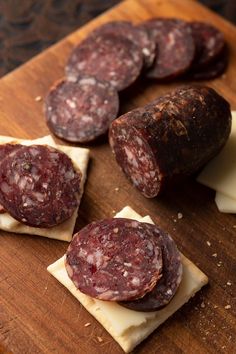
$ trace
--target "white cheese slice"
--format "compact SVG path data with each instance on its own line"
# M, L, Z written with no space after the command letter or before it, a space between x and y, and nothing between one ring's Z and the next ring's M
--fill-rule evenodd
M208 282L207 276L196 267L192 262L183 255L181 256L183 267L183 277L178 291L170 303L166 307L161 310L153 312L139 312L127 309L116 303L105 301L101 301L90 297L80 292L74 285L67 274L64 263L65 255L47 268L47 270L80 301L80 302L102 325L119 344L125 352L129 352L141 342L194 295L203 286ZM135 219L139 221L153 223L149 215L143 218L132 209L127 206L114 217L121 217Z
M227 213L236 213L236 199L233 199L219 192L216 192L215 199L216 205L220 212Z
M197 181L229 197L229 198L236 199L236 111L232 111L232 128L230 136L225 146L221 151L214 159L210 161L202 171L197 178Z
M78 207L69 219L62 223L54 227L50 228L37 228L28 226L21 223L13 218L7 213L0 214L0 229L5 231L17 233L21 233L40 236L66 241L71 241L76 220L78 211ZM40 145L48 145L57 148L67 154L71 159L74 165L75 169L79 169L82 174L81 187L80 200L82 197L83 191L86 178L86 174L89 157L89 150L84 148L75 147L60 145L56 145L52 137L49 135L44 137L33 140L26 140L14 138L10 137L0 136L0 144L11 142L18 143L25 145L37 144Z

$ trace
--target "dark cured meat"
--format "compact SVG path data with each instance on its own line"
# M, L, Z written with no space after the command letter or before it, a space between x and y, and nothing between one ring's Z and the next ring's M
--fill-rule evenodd
M140 48L129 40L123 37L108 33L96 36L90 36L77 46L72 52L67 63L66 70L66 74L69 80L75 81L79 76L83 75L94 76L99 80L108 82L119 91L124 89L134 83L140 74L143 64L143 56Z
M127 21L112 21L100 26L93 31L90 35L97 35L105 33L109 33L121 36L127 38L141 48L143 54L144 62L145 67L150 67L153 63L155 56L155 51L156 47L155 42L149 34L147 30L138 26L134 26L131 22Z
M74 236L66 254L66 260L65 264L68 275L78 289L89 296L103 300L116 301L131 300L143 297L146 293L152 290L161 276L162 264L162 254L158 239L153 232L154 225L143 223L133 220L121 218L115 218L113 219L107 219L92 223L87 226Z
M110 124L117 116L119 108L119 98L117 92L109 83L99 81L95 78L91 77L81 77L76 82L66 81L62 80L51 89L45 101L45 111L47 124L52 132L59 137L69 141L82 143L91 141L104 134L108 129Z
M154 235L158 238L162 249L163 266L162 273L162 277L152 291L148 293L142 298L134 301L128 302L120 302L120 305L136 311L155 311L167 305L176 293L182 278L182 265L179 252L174 241L170 236L171 235L166 234L161 230L156 227L153 230Z
M196 48L196 57L193 64L193 68L197 69L202 68L206 66L214 60L221 52L225 46L225 42L224 37L222 32L221 32L214 26L204 22L199 22L195 21L195 22L188 23L191 27L194 40Z
M168 185L184 179L195 172L217 154L227 141L231 128L231 116L230 107L227 101L210 88L202 86L179 88L178 89L156 100L143 108L132 111L120 117L111 123L109 134L111 147L118 163L126 175L144 196L151 198L156 196Z
M225 48L219 56L212 62L203 68L194 68L187 74L187 78L191 80L209 80L214 79L222 75L226 70L228 65L229 59L228 52L226 48Z
M141 26L149 30L156 43L156 57L153 66L147 71L146 76L150 78L162 80L167 79L171 79L181 75L188 70L194 58L195 52L195 47L191 31L191 29L186 22L177 19L155 18L142 23Z
M72 162L66 154L48 146L35 145L24 146L8 154L0 163L0 202L7 212L15 219L30 226L39 227L51 227L61 223L71 216L78 204L77 195L80 187L81 175L74 170Z
M9 143L5 144L0 144L0 161L4 158L10 153L15 150L19 149L22 145L18 144L14 144Z
M22 146L18 144L14 144L8 143L6 144L1 144L0 147L0 162L4 157L5 159L6 155L15 150L19 148L20 147ZM0 205L0 214L2 214L6 212L6 211L2 205Z

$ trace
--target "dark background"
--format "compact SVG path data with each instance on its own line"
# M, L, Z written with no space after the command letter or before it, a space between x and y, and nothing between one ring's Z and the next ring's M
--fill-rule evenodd
M15 68L46 48L106 10L120 2L119 0L0 0L0 77ZM221 14L233 22L236 20L236 0L201 0L201 2L210 7L215 11Z

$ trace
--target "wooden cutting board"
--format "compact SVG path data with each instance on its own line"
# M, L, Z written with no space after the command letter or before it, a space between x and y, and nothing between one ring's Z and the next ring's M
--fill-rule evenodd
M235 338L235 298L236 288L234 283L236 271L236 216L218 213L214 200L214 192L191 179L183 185L169 192L163 197L150 200L145 198L130 185L117 166L106 141L91 145L91 159L87 183L79 214L77 229L94 220L112 216L127 204L143 215L148 214L165 230L172 234L182 252L199 266L210 278L209 284L138 347L137 353L153 354L158 353L233 353L236 347ZM121 349L105 331L57 281L47 273L46 267L64 254L68 244L43 238L12 234L1 232L0 247L0 352L27 353L83 353L87 354L112 353L122 353ZM208 83L229 100L236 110L236 30L234 26L195 2L188 0L128 0L99 17L5 77L0 82L0 134L10 135L22 138L34 138L49 134L42 111L43 102L35 101L36 96L44 97L51 85L63 75L65 62L72 47L98 25L109 20L130 20L137 22L155 16L178 17L189 20L195 19L209 21L223 31L230 46L230 64L227 72L223 77ZM148 82L140 83L121 96L121 113L139 106L184 82L177 82L161 85ZM182 220L176 216L179 212L183 214ZM92 324L88 327L84 327L87 322ZM101 344L97 337L103 338Z

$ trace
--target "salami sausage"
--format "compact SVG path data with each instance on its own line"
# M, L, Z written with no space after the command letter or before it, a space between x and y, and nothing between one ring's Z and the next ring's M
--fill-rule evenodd
M99 80L108 82L119 91L124 89L134 83L140 74L143 64L143 57L141 48L129 40L129 39L109 33L105 33L97 36L90 36L77 46L72 52L67 63L66 70L66 74L69 80L75 81L79 76L83 75L94 76Z
M22 146L8 154L0 163L0 202L5 209L12 217L21 222L30 226L39 227L51 227L59 224L69 218L75 210L78 204L78 195L80 187L81 174L75 171L72 162L67 155L49 146L37 145Z
M74 236L66 254L66 260L65 264L68 275L79 290L84 293L94 298L111 301L131 300L143 297L147 292L151 291L161 277L162 265L162 254L158 239L153 233L150 225L133 220L121 218L115 219L107 219L92 223L87 226Z
M182 20L177 19L155 18L142 23L143 27L149 30L156 43L156 57L153 66L147 71L146 76L149 78L157 79L161 80L174 78L182 74L188 70L194 58L195 52L195 47L190 26Z
M121 36L127 38L141 48L143 54L144 64L146 68L150 67L153 63L155 57L155 53L156 45L154 39L150 36L148 32L144 27L134 26L131 22L127 21L112 21L105 24L95 29L90 35L96 35L104 33L109 33Z
M161 246L163 262L162 277L153 289L142 298L134 301L126 302L120 302L121 305L130 309L137 311L155 311L167 305L171 300L176 293L182 279L182 265L180 255L175 243L171 237L171 236L165 233L161 230L157 226L152 227L154 235L158 238Z
M208 24L209 23L195 21L190 23L191 28L196 48L196 58L193 64L193 68L202 68L204 67L216 59L216 58L221 52L225 46L225 42L224 38L223 33L216 28L212 25Z
M212 89L204 86L180 88L158 99L141 109L137 109L122 116L112 122L109 133L110 145L118 163L126 175L145 197L151 198L156 196L168 185L181 180L194 173L218 153L227 140L231 129L231 116L230 107L227 101Z
M76 82L62 80L55 85L50 91L45 101L45 112L47 124L52 132L59 137L69 141L82 143L89 142L106 133L112 120L116 118L119 108L119 99L117 91L107 82L102 82L93 77L84 77L77 78Z

